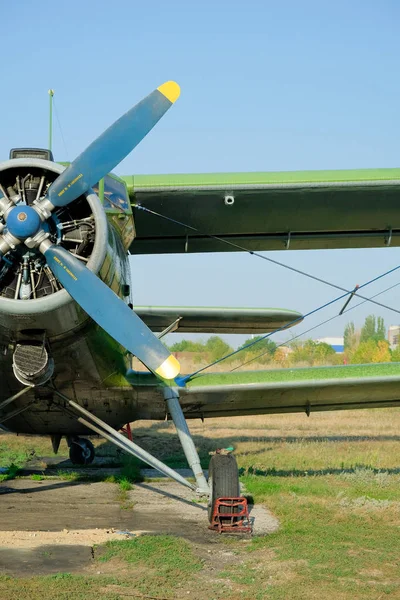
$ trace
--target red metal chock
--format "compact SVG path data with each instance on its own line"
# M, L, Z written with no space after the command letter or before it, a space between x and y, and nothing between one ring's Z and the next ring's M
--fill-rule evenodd
M252 533L252 527L249 515L247 499L243 497L229 498L223 497L216 500L214 505L211 523L209 529L218 531L220 533L228 532L231 533ZM221 507L232 509L228 512L221 512Z
M121 428L122 433L124 433L130 441L133 441L132 431L131 430L130 423L127 423L125 427Z

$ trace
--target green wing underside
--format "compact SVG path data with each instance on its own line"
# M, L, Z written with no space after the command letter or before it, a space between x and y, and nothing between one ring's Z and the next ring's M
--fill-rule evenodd
M342 248L400 246L400 213L398 206L400 187L400 169L366 169L362 170L289 172L285 173L253 173L133 176L124 177L132 201L197 229L197 233L135 208L134 213L137 236L129 250L135 254L235 251L234 247L207 236L211 234L250 250ZM226 195L234 198L233 204L225 204Z
M392 407L400 406L400 363L388 363L385 364L299 369L282 369L278 370L211 374L195 378L184 388L179 388L180 402L187 418L203 418L285 413L310 413L320 411ZM155 396L150 390L155 383L151 375L131 373L127 378L134 385L139 397L143 394L148 406L161 393L153 388ZM161 414L154 412L152 418L162 418ZM147 418L144 413L142 418Z
M175 323L174 331L181 333L202 333L235 334L244 333L256 334L267 333L285 327L290 327L293 322L297 324L302 321L302 316L299 312L282 309L234 308L190 307L134 306L134 310L152 331L160 332Z

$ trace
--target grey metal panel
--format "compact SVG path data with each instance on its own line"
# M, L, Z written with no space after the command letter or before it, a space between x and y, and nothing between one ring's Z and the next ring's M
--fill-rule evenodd
M268 186L234 190L235 203L228 206L224 204L224 195L233 190L213 188L166 191L136 191L135 202L183 223L196 228L196 232L134 208L134 214L137 236L129 250L135 254L235 251L234 247L209 238L208 234L216 235L251 250L280 250L286 248L290 232L290 249L382 247L390 240L392 246L400 246L400 214L399 207L400 183L390 182L339 184Z
M377 377L321 380L277 383L192 387L180 390L181 404L187 418L232 416L299 412L310 413L316 411L332 411L337 410L400 406L400 376L392 377Z
M137 306L133 309L152 331L162 331L177 319L181 317L177 331L183 333L266 333L285 326L298 319L297 323L301 322L302 316L299 312L280 309L264 309L197 307L169 307Z

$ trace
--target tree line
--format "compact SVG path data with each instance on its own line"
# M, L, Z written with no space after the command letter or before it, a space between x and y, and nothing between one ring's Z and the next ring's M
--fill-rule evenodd
M357 364L387 362L400 362L400 348L391 350L386 337L386 330L383 317L368 315L361 329L356 329L353 322L348 323L344 330L344 354L338 354L329 344L310 339L289 341L284 346L278 345L270 338L262 339L262 336L255 336L246 340L240 347L243 351L239 354L232 357L229 361L251 362L279 367L302 366L314 366L348 364ZM191 352L195 362L208 361L213 362L233 352L233 348L219 336L213 335L203 342L184 340L173 344L168 348L173 352Z
M370 315L366 317L362 330L356 330L353 321L347 324L344 331L344 353L345 361L350 364L378 363L383 362L400 362L400 349L398 348L391 350L388 340L386 338L386 330L383 318Z

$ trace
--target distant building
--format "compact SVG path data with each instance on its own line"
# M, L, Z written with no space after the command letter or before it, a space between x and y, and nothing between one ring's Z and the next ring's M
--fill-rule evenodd
M391 349L393 350L397 348L399 344L400 338L400 325L390 325L388 331L388 339L390 346Z
M336 353L343 353L344 351L344 338L342 337L324 337L326 338L321 338L316 340L316 342L323 343L325 343L329 345L334 349Z

